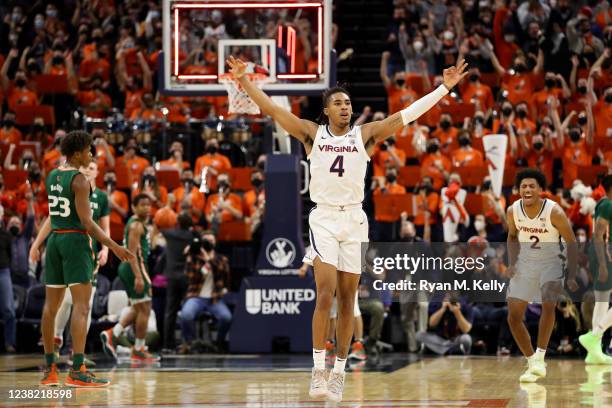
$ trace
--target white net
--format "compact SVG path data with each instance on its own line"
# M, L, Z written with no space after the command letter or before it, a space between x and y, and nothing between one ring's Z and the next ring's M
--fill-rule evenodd
M251 99L247 93L238 82L234 80L230 73L230 75L222 75L219 82L224 84L228 94L229 104L228 112L231 113L255 115L260 114L260 110L257 104ZM256 73L247 73L246 75L260 90L269 80L265 74Z

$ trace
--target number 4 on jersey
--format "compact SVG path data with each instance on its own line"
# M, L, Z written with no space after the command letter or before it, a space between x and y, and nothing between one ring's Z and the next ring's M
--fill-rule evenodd
M344 170L343 165L343 155L338 155L332 164L330 168L330 172L334 173L338 173L338 177L343 177Z

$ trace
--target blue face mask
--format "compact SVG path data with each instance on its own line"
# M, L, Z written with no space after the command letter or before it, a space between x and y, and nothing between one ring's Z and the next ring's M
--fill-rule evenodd
M40 19L36 19L34 23L35 28L38 29L42 29L44 26L44 20Z
M57 15L57 10L51 9L47 10L46 11L46 15L49 17L56 17Z

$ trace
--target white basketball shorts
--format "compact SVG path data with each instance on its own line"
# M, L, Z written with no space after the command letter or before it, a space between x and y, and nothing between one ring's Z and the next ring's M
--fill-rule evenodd
M362 243L368 242L368 222L367 217L360 205L347 206L343 208L318 205L309 214L309 224L310 250L304 258L304 262L311 264L317 256L323 262L335 266L337 270L361 275L361 247Z
M542 302L542 289L544 285L550 282L556 282L563 283L564 277L563 265L559 262L539 264L540 263L530 263L518 261L515 275L510 279L507 294L507 298L514 298L530 302Z

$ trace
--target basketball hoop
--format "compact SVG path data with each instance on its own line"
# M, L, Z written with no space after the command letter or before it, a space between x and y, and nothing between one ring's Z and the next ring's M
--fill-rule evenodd
M256 115L260 114L259 106L253 101L239 83L233 78L232 74L223 74L219 76L219 83L223 83L228 93L229 101L229 106L228 113L234 113ZM270 82L270 78L266 74L260 73L246 73L247 78L261 90L264 84Z

